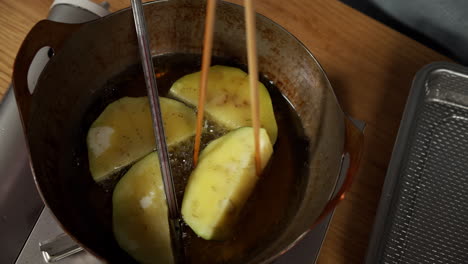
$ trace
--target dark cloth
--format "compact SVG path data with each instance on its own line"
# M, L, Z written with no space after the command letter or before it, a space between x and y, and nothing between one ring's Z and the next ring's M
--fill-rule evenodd
M464 0L341 0L345 3L353 7L411 37L434 49L439 51L463 64L468 65L468 1Z

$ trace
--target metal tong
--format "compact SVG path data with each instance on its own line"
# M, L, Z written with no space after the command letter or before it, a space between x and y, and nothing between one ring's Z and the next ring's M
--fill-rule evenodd
M171 238L175 263L183 263L185 260L181 226L182 222L171 171L161 111L156 79L152 60L146 23L141 0L131 0L133 15L138 41L140 54L147 90L148 98L150 103L153 127L156 140L157 151L160 163L160 166L168 208L169 216L169 222Z

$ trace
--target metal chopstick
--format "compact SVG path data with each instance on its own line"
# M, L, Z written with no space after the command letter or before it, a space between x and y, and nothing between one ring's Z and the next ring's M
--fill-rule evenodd
M152 59L143 8L141 0L131 0L133 15L138 41L141 60L151 109L153 128L155 134L157 149L166 197L169 214L169 221L171 232L174 256L178 264L184 260L181 224L181 218L176 196L173 179L170 166L165 134L161 112L156 79Z

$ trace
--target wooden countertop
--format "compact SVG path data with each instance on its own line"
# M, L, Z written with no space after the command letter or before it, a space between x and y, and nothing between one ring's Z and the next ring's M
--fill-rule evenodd
M346 199L338 206L320 256L319 263L363 263L364 258L383 182L404 107L413 76L424 65L434 61L449 59L335 0L291 0L286 2L271 0L257 0L257 11L279 23L302 41L318 59L326 71L344 111L353 117L366 122L365 141L366 147L360 171ZM31 27L39 20L45 18L52 0L2 0L0 6L0 98L4 95L10 82L14 58L23 39ZM109 0L113 11L129 6L129 0ZM240 4L240 0L232 0Z

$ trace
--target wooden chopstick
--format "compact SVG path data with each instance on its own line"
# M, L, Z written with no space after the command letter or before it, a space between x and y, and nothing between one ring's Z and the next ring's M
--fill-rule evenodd
M204 114L204 109L206 93L208 73L211 62L212 48L213 40L214 24L216 8L216 0L207 0L207 12L205 24L204 38L202 60L200 84L198 103L197 112L197 119L195 140L193 160L195 166L197 165L199 156L201 140L201 136L203 128Z
M254 133L255 157L255 165L257 175L261 174L260 139L260 117L258 87L258 68L256 44L255 23L255 16L253 0L245 0L245 15L247 38L246 37L247 45L249 80L251 103L251 116ZM216 9L216 0L208 0L207 7L207 14L205 23L204 42L202 60L202 69L201 73L199 94L197 112L197 121L193 159L195 167L198 162L203 125L204 107L206 94L207 80L209 68L211 60L213 37L215 13Z
M255 13L253 3L254 0L245 0L245 15L247 38L246 37L247 47L249 79L251 103L251 116L253 125L254 133L255 157L255 162L257 176L261 174L260 140L260 112L259 107L258 84L258 63L257 59L256 36L256 30Z

